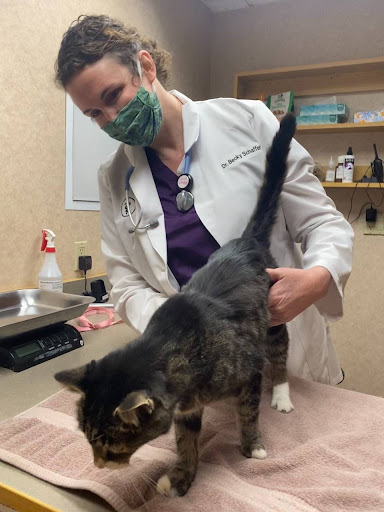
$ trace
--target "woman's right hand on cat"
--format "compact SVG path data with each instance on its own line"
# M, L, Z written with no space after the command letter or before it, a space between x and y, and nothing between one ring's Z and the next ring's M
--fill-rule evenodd
M320 265L309 269L278 268L272 269L266 269L271 279L274 283L269 292L268 303L271 316L270 325L274 326L289 322L308 307L321 298L326 295L332 278L328 270Z

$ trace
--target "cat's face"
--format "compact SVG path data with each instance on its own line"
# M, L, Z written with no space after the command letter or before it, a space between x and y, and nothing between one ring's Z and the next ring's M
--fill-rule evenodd
M148 442L167 432L171 426L173 418L172 409L163 397L145 390L137 390L129 392L117 403L106 399L106 394L97 389L97 385L90 379L84 379L84 375L89 372L85 366L78 369L65 371L55 375L56 380L70 388L83 394L78 403L78 415L79 427L83 431L93 450L94 462L97 467L118 468L128 464L131 456L136 450ZM108 382L104 381L102 386L108 386Z

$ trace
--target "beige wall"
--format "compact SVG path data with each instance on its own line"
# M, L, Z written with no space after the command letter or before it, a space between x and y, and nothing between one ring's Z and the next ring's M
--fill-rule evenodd
M94 262L93 274L104 273L99 247L99 214L92 212L64 211L65 152L65 95L52 84L53 65L62 35L72 20L82 13L106 13L136 25L141 30L154 35L174 56L172 85L195 99L232 95L234 72L263 68L378 56L384 55L384 0L290 0L213 16L198 0L68 0L61 2L50 0L0 0L0 30L3 37L0 47L0 82L2 98L0 102L0 153L1 175L0 200L0 291L34 286L43 259L39 252L41 227L51 227L57 234L58 262L66 280L76 276L72 269L74 240L87 239ZM356 234L354 271L347 287L344 319L332 327L339 355L347 374L346 387L376 394L384 394L384 353L383 342L384 322L382 308L384 237L367 237L362 234L364 221L354 223ZM370 136L304 136L299 139L320 163L326 163L331 153L335 156L344 152L347 145L353 144L358 164L365 164L370 156L370 144L375 141L384 152L383 135L375 135L375 140ZM342 213L348 213L351 190L329 192ZM352 219L366 199L364 190L355 194ZM209 68L209 50L212 64Z
M384 56L384 2L380 0L279 0L281 1L225 13L216 14L213 20L211 80L211 96L232 96L234 73L267 68L309 64L323 62Z
M88 240L88 252L94 257L92 275L104 273L104 267L100 251L99 212L64 211L65 162L65 94L53 84L53 68L62 36L71 22L81 14L107 14L134 25L140 30L157 38L160 45L174 54L171 87L179 89L194 99L206 99L209 92L209 58L211 14L203 4L186 0L65 0L0 0L0 82L1 90L0 113L0 157L1 175L0 198L0 291L37 286L37 278L43 259L40 249L42 227L51 228L57 234L57 259L65 280L77 277L73 267L75 240Z
M233 76L237 72L285 66L303 65L323 62L384 56L384 0L282 0L281 2L220 14L214 17L212 41L211 96L231 96L233 92ZM384 236L363 236L364 223L364 217L353 224L355 230L354 269L346 289L345 317L331 327L338 353L346 374L345 387L378 395L384 395L384 311L383 306L384 274L383 270L384 252ZM297 137L320 164L327 165L331 153L334 157L344 153L349 145L353 146L357 165L367 165L372 157L372 143L376 142L384 159L384 133L367 134L309 135ZM339 98L346 101L354 108L384 108L384 93ZM348 215L352 191L348 189L333 191L327 189L338 209ZM361 207L368 199L365 191L358 190L355 194L351 219L356 217ZM378 204L381 199L381 192L370 194ZM378 210L384 212L384 204Z

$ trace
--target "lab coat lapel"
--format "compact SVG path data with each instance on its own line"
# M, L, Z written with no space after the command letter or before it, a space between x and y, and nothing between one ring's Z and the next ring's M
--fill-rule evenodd
M226 220L228 213L228 206L226 205L220 205L220 198L215 205L209 204L210 200L212 202L213 198L205 201L205 207L201 207L198 203L195 202L195 209L201 221L207 229L220 245L224 245L229 239L226 235L228 230ZM171 92L183 102L183 119L184 141L184 149L185 153L192 148L192 154L193 156L193 146L199 137L200 133L200 118L195 103L182 94L176 91ZM195 188L205 181L203 174L204 170L200 167L199 159L192 156L191 171L194 181ZM223 215L213 215L212 212L216 209L222 207ZM184 171L184 158L178 170L178 174Z
M144 149L140 148L130 148L131 152L127 147L127 152L136 169L132 175L130 182L130 186L135 197L140 206L142 214L141 227L153 220L159 220L159 226L153 229L149 229L144 232L142 230L134 235L138 237L148 236L153 247L166 264L167 258L166 235L163 211L152 175L145 153ZM138 215L135 220L137 223Z
M195 208L201 222L217 242L221 246L237 236L232 234L230 229L231 223L231 208L218 196L216 197L205 198L202 205L199 201L195 201ZM193 170L194 183L195 185L198 181L200 177L203 181L203 170L197 162ZM195 188L196 191L197 186Z
M183 126L184 148L184 153L187 153L192 147L197 140L199 136L200 126L200 122L199 115L197 111L196 107L192 101L188 98L182 94L177 91L171 91L171 93L179 99L183 104L182 114L183 118ZM184 159L181 165L185 164L184 163Z

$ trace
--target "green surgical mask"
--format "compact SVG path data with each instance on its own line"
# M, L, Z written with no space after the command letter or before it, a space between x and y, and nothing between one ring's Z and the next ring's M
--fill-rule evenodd
M142 85L136 95L118 114L115 119L107 123L102 129L112 138L132 146L150 146L160 130L162 118L162 112L159 100L155 92L149 93Z

